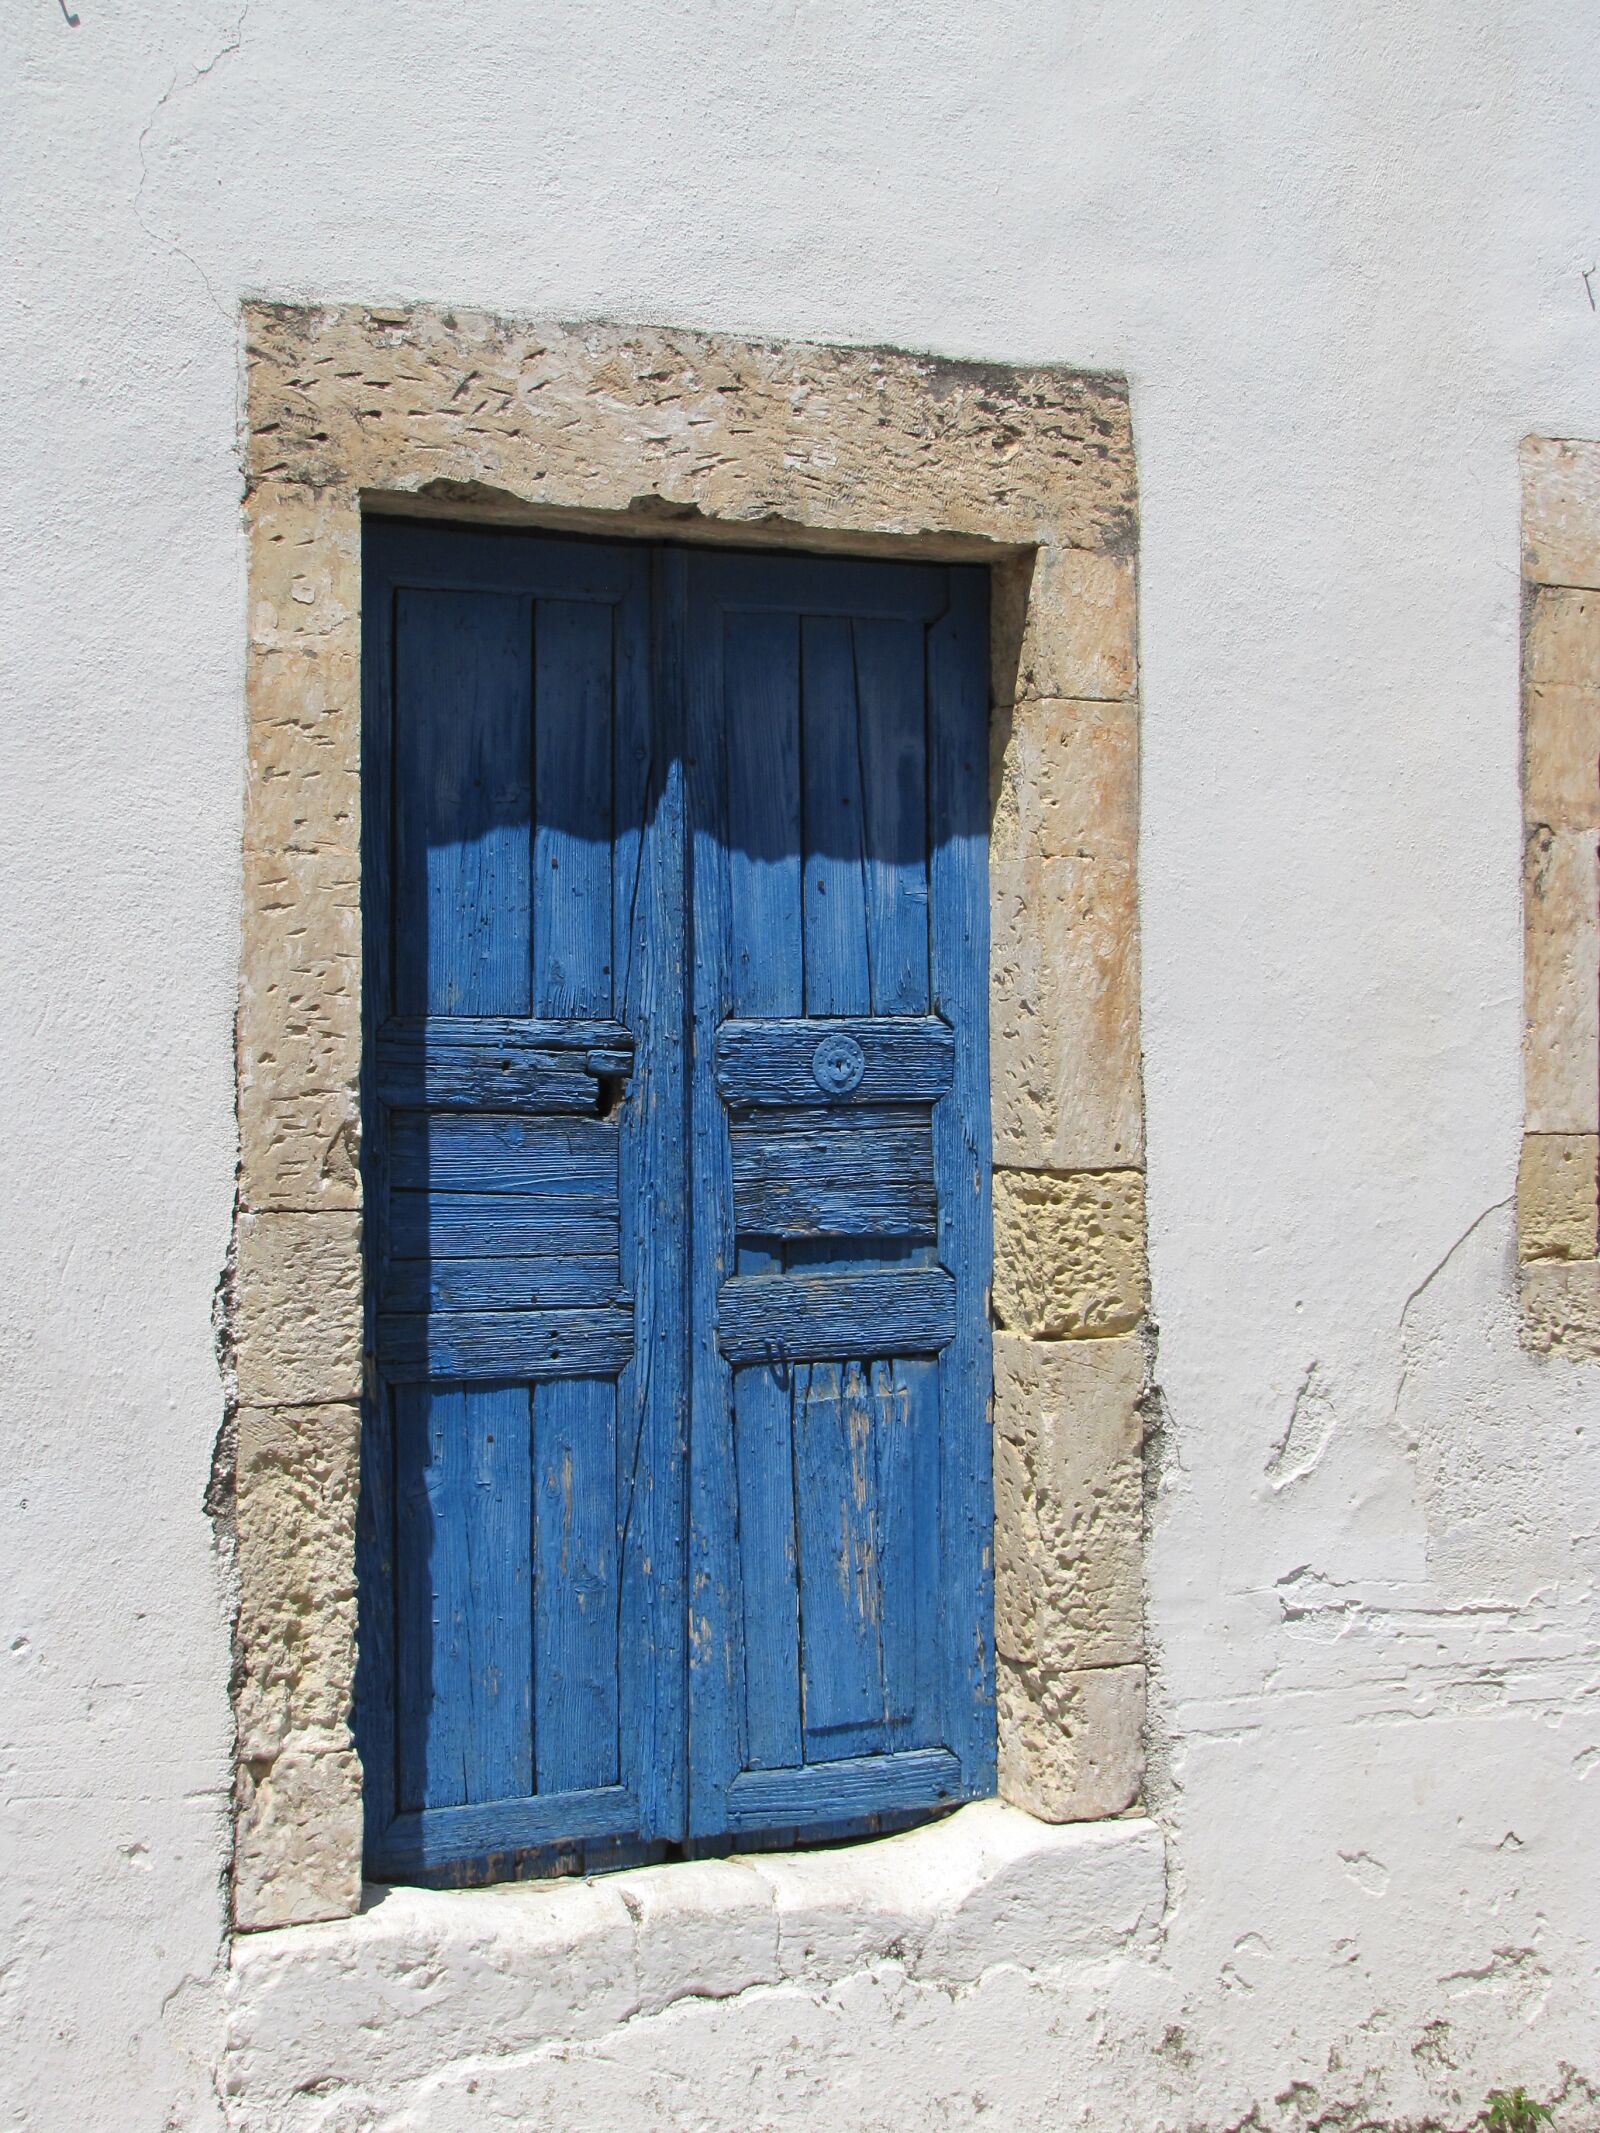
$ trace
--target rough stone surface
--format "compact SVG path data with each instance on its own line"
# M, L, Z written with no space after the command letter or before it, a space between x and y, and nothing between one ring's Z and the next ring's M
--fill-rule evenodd
M1559 684L1589 688L1600 686L1600 592L1562 587L1533 589L1524 648L1524 678L1530 685Z
M994 1175L994 1313L999 1327L1045 1340L1129 1332L1139 1321L1145 1309L1144 1180L1138 1171L1122 1170L1064 1175L995 1169Z
M1138 1798L1144 1774L1145 1669L1139 1664L1065 1673L1010 1666L1001 1671L997 1686L1000 1791L1004 1800L1048 1822L1082 1821L1121 1814Z
M1138 739L1136 705L1047 699L1022 703L995 716L991 847L990 1047L994 1159L997 1165L1066 1171L1138 1165L1143 1153L1139 1034L1139 951L1136 888Z
M1600 687L1548 683L1528 686L1524 698L1524 806L1527 822L1557 830L1600 832ZM1600 614L1600 594L1590 596Z
M238 1038L241 1215L231 1329L241 1399L259 1405L354 1401L360 1387L359 1126L359 510L408 509L601 531L667 532L980 557L995 564L993 638L999 737L993 887L994 1109L1001 1162L1114 1172L1143 1158L1138 1025L1135 489L1126 393L1119 381L1056 369L997 371L885 351L778 346L652 329L518 325L466 313L247 305L248 728L243 951ZM299 1754L301 1710L331 1739L351 1696L350 1643L342 1614L323 1639L287 1637L307 1584L348 1561L354 1444L320 1439L329 1464L240 1493L241 1560L250 1582L239 1620L240 1726L247 1753ZM1119 1175L997 1192L998 1252L996 1295L1016 1300L1016 1323L1043 1332L1109 1333L1134 1325L1143 1307L1142 1200ZM310 1764L293 1781L257 1771L240 1858L272 1853L272 1872L238 1915L259 1924L274 1906L353 1902L354 1852L318 1899L311 1857L297 1880L290 1855L315 1793ZM1121 1587L1104 1601L1107 1619L1127 1610ZM1003 1216L1027 1203L1025 1239Z
M1518 1180L1517 1206L1519 1251L1523 1261L1550 1259L1594 1259L1600 1249L1600 1236L1597 1232L1597 1198L1600 1194L1597 1166L1600 1138L1593 1134L1531 1134L1524 1137Z
M1600 588L1600 444L1576 439L1528 438L1523 444L1523 575L1530 584Z
M998 1963L1029 1971L1135 1951L1148 1942L1165 1901L1163 1846L1154 1825L1138 1818L1091 1829L1052 1829L1011 1808L987 1801L922 1830L841 1851L672 1865L578 1882L474 1892L386 1891L356 1919L240 1940L234 1954L223 2090L239 2133L304 2133L327 2124L326 2101L364 2097L373 2114L423 2111L440 2085L477 2068L486 2085L531 2051L615 2035L625 2024L764 1988L825 1989L883 1966L942 1989L973 1984Z
M248 1407L358 1401L362 1390L362 1272L360 1219L354 1214L245 1213L238 1220L232 1319L239 1399Z
M1525 857L1525 1077L1527 1130L1538 1134L1595 1131L1600 1071L1600 1007L1594 975L1600 967L1600 870L1593 833L1551 830L1536 824L1529 831Z
M246 1209L351 1209L359 1205L358 1134L360 995L359 861L354 853L339 847L309 849L284 843L271 851L247 845L244 857L244 938L237 1039L238 1047L241 1202Z
M361 1769L354 1751L333 1736L294 1736L269 1760L240 1759L236 1780L236 1833L233 1880L233 1922L241 1931L303 1924L349 1914L359 1906L362 1815Z
M240 1679L235 1693L240 1756L253 1763L269 1760L298 1736L310 1733L348 1748L348 1686L353 1668L355 1628L355 1475L359 1446L360 1410L351 1404L302 1408L251 1408L239 1415L236 1490Z
M1600 1359L1600 1260L1564 1260L1535 1260L1522 1267L1521 1286L1525 1338L1529 1347L1538 1353L1564 1355L1587 1360Z
M1142 1395L1146 1376L1145 1348L1136 1336L1092 1341L1041 1342L999 1333L994 1340L996 1541L995 1578L996 1649L1000 1667L1032 1676L1133 1663L1141 1656Z
M299 1408L247 1407L238 1416L236 1500L239 1671L234 1690L238 1743L234 1918L240 1928L265 1928L341 1915L359 1900L361 1778L349 1731L349 1690L354 1664L355 1615L354 1520L360 1409L331 1404Z
M250 364L248 468L252 483L324 493L357 487L459 508L625 512L644 496L681 514L692 509L743 534L774 520L846 536L960 536L1110 556L1121 572L1074 564L1064 584L1082 602L1087 620L1041 605L1032 662L1042 694L1128 694L1133 678L1131 586L1122 591L1133 532L1134 482L1126 389L1118 380L1061 369L978 367L890 351L767 344L651 328L515 324L482 314L251 305L245 310ZM301 570L290 538L275 581L338 591L336 570Z

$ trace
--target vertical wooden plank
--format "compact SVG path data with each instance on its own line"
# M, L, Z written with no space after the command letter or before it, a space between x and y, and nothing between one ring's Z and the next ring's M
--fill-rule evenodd
M613 726L612 607L602 604L541 599L536 609L534 651L535 819L533 872L536 918L533 941L533 1014L554 1017L610 1014L612 1001Z
M404 588L396 595L394 830L394 970L396 1011L403 1014L526 1014L529 1010L531 760L529 602L516 594Z
M403 1810L474 1803L527 1793L532 1789L532 1647L529 1596L529 1403L526 1388L406 1387L395 1389L398 1671L398 1806Z
M723 619L723 711L727 753L726 836L729 895L729 1014L743 1017L794 1017L804 1012L803 928L801 915L800 624L795 614L729 612ZM798 1582L792 1448L792 1370L761 1365L733 1372L734 1441L739 1507L737 1564L743 1629L746 1754L749 1767L790 1767L802 1761ZM738 1243L736 1269L741 1274L782 1271L783 1253L759 1238Z
M743 1633L747 1768L791 1767L803 1759L800 1690L800 1627L793 1454L792 1367L758 1363L733 1372L735 1458L737 1467L739 1572ZM740 1272L775 1271L780 1264L779 1254L741 1247Z
M862 1365L821 1363L797 1370L794 1423L801 1596L806 1761L815 1762L879 1751L886 1745L883 1649L883 1591L878 1489L881 1424L868 1371Z
M804 922L805 1012L811 1016L866 1014L872 1009L870 946L867 929L861 756L851 624L836 617L807 617L802 624L802 767L804 802Z
M741 1017L792 1017L804 1013L803 927L801 918L800 625L796 615L764 613L719 616L724 625L723 698L727 748L726 835L729 890L729 1014Z
M686 867L681 729L681 602L654 593L662 563L637 549L616 623L616 861L613 906L617 1013L634 1036L634 1071L619 1116L623 1283L635 1299L635 1350L618 1384L618 1637L620 1754L623 1778L640 1800L640 1831L654 1838L681 1839L687 1811L687 1669L684 1547L688 1424L684 1312L686 1239L685 996Z
M973 1795L993 1790L995 1771L992 1564L993 1520L991 1454L992 1374L988 1308L992 1247L987 1019L988 948L987 787L987 576L975 567L950 569L950 606L928 635L933 1006L955 1030L953 1090L934 1109L935 1170L940 1210L939 1255L956 1282L957 1334L939 1358L943 1628L940 1642L946 1658L942 1738L961 1758L964 1790Z
M910 622L863 616L852 623L860 742L866 924L872 985L871 1011L876 1014L926 1013L929 995L925 649L923 627Z
M944 1452L939 1429L939 1364L928 1357L907 1357L893 1366L905 1410L911 1512L909 1547L912 1604L904 1618L905 1593L897 1593L889 1609L892 1634L885 1632L885 1669L892 1685L909 1680L909 1724L902 1747L943 1747L943 1678L945 1674L945 1620L941 1486L938 1479ZM908 1622L911 1639L909 1658L905 1644Z
M542 1794L618 1782L618 1684L616 1387L611 1380L570 1379L540 1383L533 1388L535 1583L535 1741L537 1788Z
M690 1180L688 1322L691 1398L691 1444L689 1577L691 1836L718 1834L726 1828L726 1787L745 1763L743 1627L738 1595L735 1520L737 1476L733 1444L731 1375L715 1341L717 1299L722 1280L733 1270L732 1180L726 1120L714 1073L716 1030L729 1011L729 895L725 817L727 733L723 709L723 632L715 594L716 560L672 557L674 589L685 602L684 653L687 791L695 951L689 976L693 1037L688 1129L693 1158Z

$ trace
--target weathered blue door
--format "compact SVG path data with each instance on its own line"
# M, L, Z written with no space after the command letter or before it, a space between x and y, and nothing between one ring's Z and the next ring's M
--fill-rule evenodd
M369 1872L380 1878L477 1878L856 1827L992 1788L987 1311L985 580L976 570L706 553L373 523L367 530L364 632L365 1172L371 1365L363 1467L358 1738L366 1773Z

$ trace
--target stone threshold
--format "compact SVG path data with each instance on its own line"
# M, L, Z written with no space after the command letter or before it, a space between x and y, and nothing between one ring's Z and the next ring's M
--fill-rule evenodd
M369 1886L361 1913L349 1918L240 1935L233 1948L223 2094L247 2102L249 2123L279 2123L272 2111L322 2089L379 2087L460 2063L595 2037L689 1999L727 1999L760 1987L821 1988L878 1964L893 1963L917 1980L949 1988L972 1984L997 1965L1032 1970L1115 1954L1153 1941L1165 1903L1165 1847L1158 1825L1142 1816L1054 1826L992 1799L913 1832L832 1850L677 1863L590 1878L451 1892Z

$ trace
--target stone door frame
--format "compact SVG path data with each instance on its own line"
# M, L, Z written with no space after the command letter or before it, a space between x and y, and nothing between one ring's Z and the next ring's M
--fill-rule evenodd
M245 305L247 645L243 948L237 1036L239 1187L224 1320L237 1572L235 1925L246 1930L345 1916L361 1901L361 1774L350 1736L356 1609L354 1546L363 1361L360 1171L360 546L364 512L629 536L982 562L992 572L991 1063L995 1236L995 1577L1000 1796L1048 1821L1083 1821L1126 1811L1142 1782L1141 1401L1146 1381L1143 1115L1138 1020L1136 490L1125 381L1056 367L978 366L896 351L769 343L651 328L527 325L460 311Z

